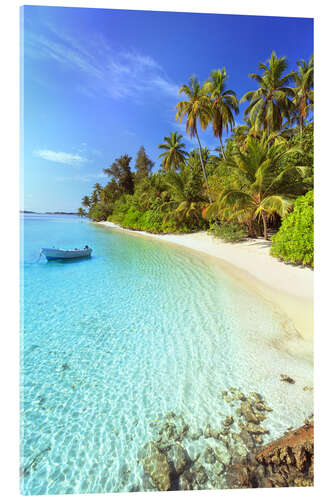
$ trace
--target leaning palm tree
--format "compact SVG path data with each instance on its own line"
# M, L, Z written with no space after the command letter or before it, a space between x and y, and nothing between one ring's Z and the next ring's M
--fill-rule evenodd
M90 204L90 200L89 196L85 195L82 199L82 205L85 207L89 208L91 203Z
M249 137L246 151L236 150L233 156L224 163L233 174L233 183L221 192L219 197L205 212L206 217L219 215L228 220L237 220L248 224L250 233L253 233L252 224L255 219L262 220L264 231L264 238L268 240L267 224L268 218L277 213L282 217L286 215L292 207L294 199L299 195L304 193L304 185L302 171L304 167L286 166L288 156L296 151L296 148L290 148L286 142L273 143L265 133L261 140Z
M243 96L240 102L248 101L250 103L244 112L244 116L250 118L253 123L256 122L258 126L263 126L264 130L270 132L278 130L282 127L283 119L289 119L292 111L292 104L291 100L294 96L294 89L287 85L293 80L293 73L284 74L287 69L288 65L287 61L285 57L278 58L273 51L267 64L259 63L259 69L264 71L262 75L254 73L248 76L259 84L259 89L248 92Z
M230 127L231 130L235 124L234 116L233 113L238 114L239 110L238 105L238 100L234 91L226 88L226 81L228 77L225 68L211 71L210 77L203 86L203 90L209 95L212 101L212 124L214 136L219 139L222 157L225 158L222 140L222 134L224 129L228 132Z
M297 120L299 124L301 134L302 134L305 121L306 121L309 111L313 109L314 95L313 89L314 83L314 61L312 55L308 63L303 59L297 62L298 70L293 73L293 77L296 87L294 91L295 95L293 101L294 105L297 110Z
M81 208L83 207L79 207L78 210L77 215L81 218L86 216L86 212Z
M189 80L189 85L183 84L179 90L179 94L184 93L188 100L178 102L176 106L177 111L176 118L181 123L184 117L186 117L186 132L191 138L195 135L198 142L200 159L204 177L206 183L209 200L212 201L211 197L204 163L202 155L202 149L197 128L198 121L203 131L206 129L211 119L211 111L210 100L203 90L198 79L193 75Z
M185 144L181 141L183 136L176 132L172 132L169 136L165 136L164 139L165 143L160 144L158 147L159 149L166 150L157 157L159 158L163 158L162 162L162 166L167 172L173 167L176 169L185 162L185 159L188 153L184 150Z

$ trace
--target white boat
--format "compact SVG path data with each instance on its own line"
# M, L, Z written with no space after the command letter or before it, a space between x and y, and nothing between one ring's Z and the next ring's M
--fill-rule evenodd
M83 249L77 249L77 248L69 250L52 248L41 248L41 254L45 256L48 261L53 260L64 260L80 258L87 257L91 257L92 249L87 246Z

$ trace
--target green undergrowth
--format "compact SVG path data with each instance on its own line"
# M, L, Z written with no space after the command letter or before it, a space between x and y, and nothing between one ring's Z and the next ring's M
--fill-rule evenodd
M287 262L313 267L314 263L314 196L312 190L305 195L297 198L292 212L283 219L282 224L278 232L271 238L273 243L271 249L271 255L282 259Z

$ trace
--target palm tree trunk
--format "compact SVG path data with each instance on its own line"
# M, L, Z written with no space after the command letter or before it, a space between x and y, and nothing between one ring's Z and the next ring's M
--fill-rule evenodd
M255 232L253 228L252 222L252 218L250 218L248 223L249 227L249 237L254 238L256 238L256 236Z
M265 216L262 212L262 216L264 228L264 239L267 240L268 240L267 223L266 214Z
M225 160L225 155L223 147L222 138L222 136L219 136L220 144L221 153L224 160Z
M202 153L201 143L200 142L196 127L195 128L195 134L198 142L199 148L199 152L203 173L207 188L207 192L210 204L211 202L212 204L212 199L209 188L207 177L203 160Z

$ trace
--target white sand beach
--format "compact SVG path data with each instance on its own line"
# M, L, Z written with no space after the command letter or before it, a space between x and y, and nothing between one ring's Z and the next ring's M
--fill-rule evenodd
M314 275L311 269L284 263L269 254L271 243L261 238L255 239L248 239L244 242L228 243L222 241L205 232L201 232L189 234L170 234L162 235L126 229L111 222L100 222L100 224L116 230L128 232L134 235L149 237L169 243L183 246L195 251L203 253L219 260L220 264L230 273L245 283L267 300L271 302L291 320L298 333L308 342L309 352L312 351L313 331L313 283Z

